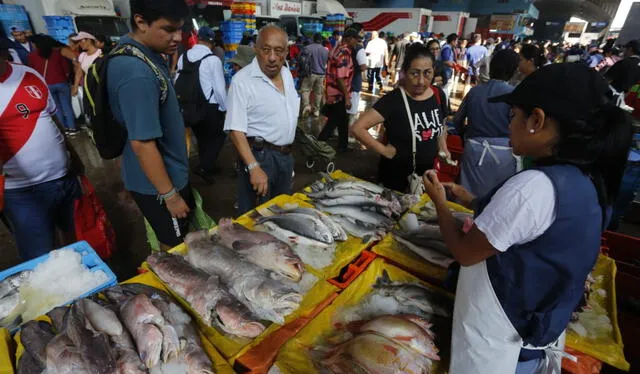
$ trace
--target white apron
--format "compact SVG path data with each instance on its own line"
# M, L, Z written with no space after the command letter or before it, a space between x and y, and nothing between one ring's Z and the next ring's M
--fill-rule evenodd
M575 360L575 358L563 352L565 334L563 333L557 341L545 347L539 347L523 346L523 341L502 308L489 279L486 262L484 261L469 267L461 267L457 287L453 320L451 360L449 374L482 374L486 373L497 374L515 374L521 348L545 350L545 358L540 364L536 372L540 374L560 374L561 360L563 356Z

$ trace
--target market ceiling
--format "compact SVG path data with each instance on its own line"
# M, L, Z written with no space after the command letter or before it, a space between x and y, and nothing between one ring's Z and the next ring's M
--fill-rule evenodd
M593 22L598 21L606 21L610 22L614 17L621 0L534 0L535 5L540 11L540 19L551 20L560 20L569 19L572 15L585 20Z

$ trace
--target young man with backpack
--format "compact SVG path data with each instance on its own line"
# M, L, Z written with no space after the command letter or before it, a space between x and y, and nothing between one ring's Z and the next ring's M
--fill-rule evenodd
M186 147L184 122L175 91L170 80L168 68L161 54L171 55L176 52L181 39L181 27L190 10L183 0L130 0L132 33L122 37L107 61L106 72L106 87L110 109L115 120L112 126L119 124L127 129L122 154L122 174L125 187L130 193L154 231L164 250L181 243L188 230L189 215L195 205L189 181L188 157ZM93 130L105 130L109 124L94 124L93 126L105 126ZM121 54L115 53L127 46L129 52ZM96 138L99 151L101 146Z
M199 160L200 164L195 173L208 183L212 183L215 163L224 144L226 135L223 130L226 107L226 87L222 62L213 52L216 37L214 31L208 27L201 27L198 32L198 43L179 58L177 66L177 75L175 85L176 94L182 110L185 125L192 128L198 143Z
M322 37L319 33L313 34L313 43L303 48L302 52L299 57L299 75L302 79L301 91L303 114L309 113L313 113L314 116L318 117L322 99L324 92L324 82L329 52L322 44ZM310 107L310 93L314 92L314 106Z

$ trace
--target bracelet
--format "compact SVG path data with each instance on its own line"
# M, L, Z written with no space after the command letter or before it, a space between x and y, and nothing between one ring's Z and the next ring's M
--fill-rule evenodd
M250 171L257 167L261 166L260 165L258 162L254 162L249 164L248 164L246 168L247 171Z
M177 194L177 190L174 188L173 187L170 191L165 194L159 194L157 197L160 202L160 203L164 202L168 199L172 197Z

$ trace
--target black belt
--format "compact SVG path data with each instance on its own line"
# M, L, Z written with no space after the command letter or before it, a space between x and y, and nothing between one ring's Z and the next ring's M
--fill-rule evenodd
M268 149L277 151L285 155L291 154L292 150L292 145L278 146L268 142L263 139L259 137L247 137L247 139L252 148L259 151L264 149Z

